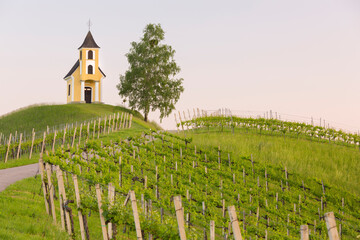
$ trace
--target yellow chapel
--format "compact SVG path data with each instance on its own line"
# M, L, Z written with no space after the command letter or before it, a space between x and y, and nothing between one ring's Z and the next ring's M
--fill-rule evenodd
M64 78L66 82L67 86L66 92L67 96L67 103L101 103L102 95L101 86L102 88L102 81L106 76L102 71L99 66L99 51L100 47L96 43L90 31L87 34L85 39L81 46L78 48L79 52L79 58L71 69L68 73Z

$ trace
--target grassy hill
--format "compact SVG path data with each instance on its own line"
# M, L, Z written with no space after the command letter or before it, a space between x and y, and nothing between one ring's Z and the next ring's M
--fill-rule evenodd
M193 239L203 239L204 228L209 233L209 220L215 220L217 238L223 238L224 233L228 233L229 219L227 214L223 217L221 208L225 201L226 206L235 205L243 235L247 239L264 238L267 233L269 239L298 239L300 225L307 224L311 230L310 239L327 239L326 226L322 217L325 212L334 211L338 225L342 224L342 239L351 239L359 235L360 212L359 165L360 154L357 148L288 137L263 135L252 132L210 131L187 131L185 136L193 142L165 133L155 133L145 136L138 135L152 127L138 119L133 128L103 136L89 144L87 150L98 152L103 157L94 162L88 161L84 167L98 171L100 165L103 174L90 176L90 182L95 179L105 185L110 181L115 185L118 193L113 213L118 223L118 232L120 239L136 239L131 208L121 207L129 190L135 190L138 203L141 225L146 234L152 233L154 237L161 236L165 239L177 236L177 227L172 197L178 195L182 196L185 213L191 216L189 225L186 229L187 236ZM0 209L0 222L7 216L12 216L9 222L0 225L0 238L11 239L7 232L11 230L20 239L28 239L28 235L34 235L33 239L50 238L59 231L59 226L51 224L51 217L46 216L39 179L34 180L28 179L0 194L0 200L7 209ZM87 200L83 207L85 212L91 212L89 223L92 239L101 239L101 230L94 189L85 179L90 175L79 173L81 181L81 198ZM56 157L46 160L57 164L70 173L80 162L68 162L65 157L61 163L62 153L57 153ZM151 200L153 211L150 218L144 213L143 204ZM22 218L30 219L35 218L25 225L25 231L16 227ZM66 186L70 198L74 198L71 184ZM80 238L77 218L75 220L76 239ZM47 219L50 227L48 231L42 230ZM30 206L24 211L15 207L19 205ZM75 156L81 154L81 150L70 150ZM108 194L105 186L102 193L105 200ZM124 159L120 168L119 164L119 155ZM142 181L147 176L147 190ZM164 223L160 214L161 208L164 214ZM138 136L123 141L127 136ZM123 174L120 184L119 169ZM70 204L71 209L76 210L75 204ZM156 140L148 142L154 135ZM33 183L39 187L34 191ZM207 210L203 215L204 204ZM38 207L34 207L34 198ZM286 165L288 174L284 172ZM217 147L221 148L220 154ZM178 135L183 136L182 131ZM44 216L40 216L41 210Z
M10 186L4 191L0 193L0 239L71 239L66 232L62 231L59 225L55 225L51 224L52 219L44 211L44 199L39 187L41 183L39 175L36 177L25 179ZM48 125L51 129L65 123L73 123L87 121L93 118L116 112L130 112L134 115L132 127L129 129L125 129L105 135L100 135L99 142L108 142L115 138L125 138L136 135L149 129L160 129L156 124L147 123L142 120L143 117L138 113L121 107L102 104L71 104L67 105L33 106L13 112L4 116L0 117L0 132L7 135L16 131L27 132L31 132L33 127L39 131L45 130ZM7 163L0 162L0 169L19 166L38 162L39 155L37 152L30 161L26 155L17 160L10 159ZM98 214L93 212L93 217L89 219L89 227L96 226L98 219ZM91 238L96 240L97 237Z
M13 112L0 117L0 132L7 136L11 133L19 132L31 133L33 128L37 131L44 131L49 125L50 129L56 127L63 127L64 124L86 121L113 113L118 112L132 112L133 115L138 118L142 118L141 114L135 111L131 111L123 107L103 104L67 104L63 105L52 105L30 106Z
M32 106L18 110L0 117L0 135L0 150L0 169L24 165L32 163L36 161L40 146L42 142L43 133L49 126L49 131L47 140L51 141L53 134L53 130L63 130L66 123L72 125L78 125L78 132L80 123L85 121L89 122L100 117L104 120L104 116L108 116L117 113L129 113L133 114L131 130L126 129L121 132L125 135L134 134L149 129L161 129L156 123L147 123L142 120L143 118L139 112L130 110L122 107L102 104L68 104L64 105L54 105ZM28 159L30 150L31 140L31 134L33 127L36 133L33 158L30 160ZM12 132L12 139L8 162L4 163L5 156L7 151L7 139ZM23 133L20 159L15 160L18 147L20 132ZM72 135L71 130L68 126L66 141L71 141ZM62 135L58 134L56 145L61 145L61 141ZM101 135L101 139L107 138L111 138L111 135ZM52 144L48 141L47 148ZM86 127L82 130L86 132ZM91 130L93 126L91 123Z
M360 163L360 152L358 148L344 146L326 143L321 143L303 139L297 139L279 136L262 135L252 132L236 132L232 135L231 131L219 132L196 132L189 131L186 136L192 138L195 144L202 147L215 146L220 146L224 151L228 151L236 155L252 155L254 160L263 164L287 167L288 170L306 178L312 178L322 180L327 184L330 184L344 189L360 196Z

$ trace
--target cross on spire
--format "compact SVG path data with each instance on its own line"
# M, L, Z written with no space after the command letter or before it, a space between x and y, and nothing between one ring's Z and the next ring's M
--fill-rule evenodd
M87 23L89 30L89 32L92 25L90 18L89 21Z

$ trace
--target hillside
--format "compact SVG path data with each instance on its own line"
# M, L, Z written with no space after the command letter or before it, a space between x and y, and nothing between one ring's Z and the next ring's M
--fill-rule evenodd
M348 191L356 194L360 196L360 176L358 173L360 170L359 159L360 161L360 135L353 133L348 133L331 128L294 122L283 121L276 119L227 117L219 116L207 116L192 119L181 123L180 129L192 129L184 134L188 137L193 138L195 143L204 146L221 146L222 148L235 154L251 154L255 160L267 164L273 164L285 167L289 170L306 177L310 177L322 180L325 182L343 187ZM182 130L180 136L184 136Z
M97 187L102 186L102 206L104 222L111 222L121 229L127 229L131 239L143 234L162 239L177 239L178 234L174 203L175 196L180 196L186 221L186 235L191 239L204 239L205 235L209 236L209 221L215 221L216 226L215 233L217 238L232 238L227 208L234 205L240 221L241 230L246 239L266 236L270 239L298 239L300 225L308 225L311 231L311 239L326 239L327 231L323 216L327 212L334 212L337 220L342 225L341 233L344 238L352 238L358 236L359 212L359 197L345 191L341 187L325 183L318 179L300 175L276 164L262 162L246 153L231 152L211 144L200 146L186 139L163 132L149 132L126 140L114 137L111 141L101 143L93 142L81 149L69 149L74 161L68 163L67 158L68 154L59 151L44 159L47 163L58 166L65 172L78 175L82 214L86 215L90 212L99 211L97 197L100 193ZM134 218L130 206L123 206L131 189L136 194L136 200L131 196L132 204L137 203L140 224L143 232L135 232ZM98 234L96 238L101 238L101 226L100 222L90 229L94 234ZM70 198L75 198L74 191L75 185L66 186L66 192ZM116 200L112 206L109 192L112 187L116 193ZM102 234L109 234L104 228ZM55 180L55 185L62 184ZM80 234L76 228L76 236ZM77 208L73 203L72 208Z
M165 132L149 131L147 125L139 120L137 128L133 127L101 136L75 147L68 146L44 157L44 162L62 170L52 173L52 178L44 178L44 185L54 185L55 196L66 193L67 199L75 201L66 205L73 210L75 239L81 239L80 223L77 214L77 209L83 221L86 217L91 239L101 239L104 234L114 234L119 239L134 239L138 236L166 239L178 239L178 225L174 206L175 196L181 196L186 229L185 233L189 239L203 239L210 236L210 221L215 221L215 239L226 238L233 239L231 223L229 217L230 205L235 207L242 235L247 239L265 238L272 239L299 239L300 225L308 225L310 232L310 239L327 239L327 229L323 215L328 212L334 212L338 229L343 239L355 239L360 233L359 196L357 178L359 152L357 146L333 142L302 138L295 138L290 135L272 135L241 129L200 128L186 131L175 135ZM48 208L54 200L55 216L60 223L59 198L53 198L49 188L46 192ZM29 189L42 207L37 209L46 215L42 193ZM142 231L136 231L132 206L137 205L140 226ZM14 223L20 214L13 206L10 211L6 210L5 214L11 215ZM17 189L8 189L0 198L10 199ZM25 197L16 204L26 205L31 201L30 197ZM80 208L76 203L77 186L80 200ZM115 200L112 204L112 191L116 192ZM30 229L41 229L36 223ZM21 188L21 195L27 192L26 188ZM136 198L131 197L130 191L134 191ZM130 197L132 203L124 206ZM40 188L40 179L36 179L36 183ZM42 216L41 225L47 219ZM70 177L77 175L77 181ZM50 212L49 223L53 221ZM0 228L0 234L7 231ZM115 228L109 228L111 222ZM65 178L61 180L61 172Z
M132 112L135 117L142 118L141 114L137 112L131 111L123 107L103 104L66 104L62 105L52 105L30 106L13 112L0 117L0 132L6 136L17 131L18 133L22 132L26 135L32 132L33 127L37 133L43 131L49 126L51 128L63 128L67 124L86 121L107 115L117 112Z
M255 133L240 133L233 134L230 132L213 132L209 133L205 132L189 132L186 136L193 139L194 144L202 147L215 146L220 146L224 151L228 151L236 155L252 155L255 161L267 165L272 165L286 167L289 171L294 172L304 177L322 180L327 184L335 185L360 196L360 176L358 173L360 170L360 151L356 148L352 148L333 144L313 142L302 139L285 138L277 136L260 135Z
M40 152L44 134L46 130L46 148L51 149L52 144L56 148L65 144L74 144L74 138L78 144L85 140L97 138L103 138L119 128L126 128L131 126L131 130L124 129L122 134L131 134L148 129L161 129L156 123L147 123L143 121L141 114L135 111L131 111L125 108L116 106L100 104L69 104L65 105L56 105L34 106L22 109L9 114L5 115L0 118L0 169L33 163L34 158L30 161L28 160ZM11 141L8 140L11 135ZM127 127L124 126L126 121Z
M40 176L25 179L10 186L4 191L0 193L0 239L67 239L71 239L66 232L62 231L59 226L50 224L52 219L44 212L44 199L39 187L41 185ZM111 141L115 138L126 138L140 134L150 128L158 130L158 126L142 121L142 116L135 112L119 107L115 107L110 105L66 105L40 106L19 110L1 118L0 121L3 125L13 127L17 125L12 120L17 120L26 129L27 126L37 126L41 129L45 130L47 125L52 130L53 126L44 121L38 124L38 116L41 115L51 123L56 124L63 122L59 120L64 112L67 120L73 122L89 121L97 116L112 115L118 112L121 114L125 112L135 114L130 128L125 128L122 123L124 119L120 119L114 123L119 123L119 129L116 131L112 130L108 132L103 130L96 141L105 143ZM18 159L9 159L7 163L0 161L0 169L30 164L39 161L39 154L37 151L30 160L29 155L25 154ZM65 143L71 143L72 136L76 136L76 143L79 139L79 127L78 125L77 135L73 135L74 129L68 128ZM88 223L90 227L96 225L99 215L94 212ZM54 133L50 133L48 136L50 143L45 146L45 150L51 151L52 140L54 139ZM86 128L84 125L81 141L84 143L87 138ZM55 146L56 148L61 146L61 140L57 138ZM104 122L102 122L101 130L104 126ZM91 127L91 133L95 130ZM58 134L60 138L62 138L62 134ZM16 149L18 143L14 143ZM22 147L26 145L23 141ZM40 138L39 142L43 142ZM0 152L2 147L0 144Z

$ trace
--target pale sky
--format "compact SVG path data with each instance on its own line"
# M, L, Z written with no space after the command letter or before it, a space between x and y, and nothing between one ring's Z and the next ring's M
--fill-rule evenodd
M0 115L31 104L44 103L66 103L66 85L63 78L77 60L79 47L83 41L88 30L86 23L90 17L93 24L91 30L95 40L100 47L100 66L107 76L103 83L103 102L110 104L122 103L115 86L119 81L119 74L124 74L128 67L125 55L130 50L130 42L139 40L147 23L160 23L165 31L165 43L170 45L176 50L175 59L182 70L178 77L183 77L185 90L176 106L179 111L195 108L208 109L229 108L237 112L244 110L261 112L271 110L288 114L325 119L352 130L360 129L360 0L307 0L291 1L287 0L229 1L102 1L32 1L0 0ZM170 118L163 121L163 128L174 128L174 121L172 113ZM149 118L158 121L159 113L151 113Z

